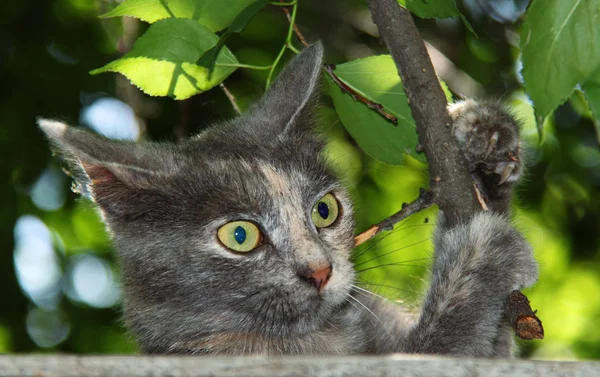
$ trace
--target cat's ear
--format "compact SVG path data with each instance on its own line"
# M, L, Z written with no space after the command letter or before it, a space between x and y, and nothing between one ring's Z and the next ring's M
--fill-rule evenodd
M323 47L319 42L306 48L285 67L260 101L250 109L248 116L262 127L270 128L271 135L284 133L312 116L312 108L317 100L323 62Z
M52 144L57 154L66 162L68 170L75 180L79 192L97 202L102 206L125 198L130 194L132 190L150 188L159 177L173 174L177 166L173 153L156 145L147 145L135 143L111 140L81 129L70 127L61 122L44 119L39 119L38 124Z

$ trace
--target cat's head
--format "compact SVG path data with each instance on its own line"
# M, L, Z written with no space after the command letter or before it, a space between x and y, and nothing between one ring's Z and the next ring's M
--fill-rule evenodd
M53 121L41 120L40 125L75 177L80 192L96 202L118 251L125 292L124 310L126 322L146 352L180 352L211 351L214 339L241 336L284 337L305 335L325 324L329 314L345 303L355 275L349 260L354 226L350 199L337 179L327 166L322 155L323 142L314 134L312 114L319 84L323 51L319 44L306 49L285 68L264 97L241 117L214 127L183 143L131 143L115 141Z

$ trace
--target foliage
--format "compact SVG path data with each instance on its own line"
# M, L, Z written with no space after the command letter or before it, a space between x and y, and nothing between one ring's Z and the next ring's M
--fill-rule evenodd
M233 22L237 15L247 7L253 3L260 3L264 6L265 1L247 0L171 0L167 1L161 0L126 0L110 11L100 16L102 18L125 16L135 17L147 22L152 23L166 18L187 19L194 20L203 25L212 32L216 32L225 29Z
M100 100L114 95L134 114L131 121L143 138L159 140L194 134L206 124L235 115L225 95L215 86L224 82L244 109L253 102L299 45L291 26L297 20L303 33L325 41L329 62L339 62L334 72L344 84L399 118L397 127L349 95L328 78L327 94L319 115L321 131L329 138L327 154L345 177L355 199L359 231L397 211L403 203L412 200L427 181L423 155L416 153L414 126L395 66L366 26L369 18L362 0L331 1L338 14L322 12L322 0L304 0L288 2L290 25L278 1L226 0L127 0L106 10L104 1L52 0L44 5L8 1L0 11L0 18L13 32L4 35L6 59L0 59L0 80L6 84L0 99L0 113L7 126L0 131L0 140L8 156L0 166L11 183L3 192L0 226L4 254L0 264L5 303L0 311L0 351L30 352L42 349L78 353L131 352L136 349L119 323L118 296L92 299L88 289L119 278L110 242L92 206L68 193L69 182L50 157L46 143L34 127L33 117L61 115L92 128L97 122L89 115ZM422 18L465 17L473 26L476 36L460 21L417 20L425 35L435 35L436 46L453 63L456 74L448 76L437 70L456 96L474 94L457 90L456 76L476 81L488 96L503 97L523 121L528 154L528 176L515 199L516 220L536 250L542 268L540 283L527 293L546 326L546 340L524 344L524 354L538 358L600 358L600 330L595 325L600 319L600 235L600 154L597 136L600 132L600 35L596 21L600 18L599 0L534 0L520 24L503 25L488 8L460 3L460 14L454 0L407 0L403 4ZM435 223L435 208L411 217L356 251L358 278L366 288L410 303L420 296L431 257L430 236ZM17 232L23 224L32 224L50 245L49 249L26 242ZM87 75L90 70L96 73L118 71L147 94L187 100L181 101L143 95L117 75ZM27 271L37 271L47 284L45 290L30 290ZM49 251L33 261L23 257L28 249ZM122 112L116 121L104 114L103 122L124 125ZM131 49L121 47L136 36L139 27L142 33ZM538 136L534 111L545 134ZM523 78L513 68L522 62ZM136 17L124 22L121 15Z
M348 95L341 90L332 80L328 80L331 95L341 120L350 134L367 154L389 164L396 165L402 164L405 153L424 161L424 155L416 153L415 147L418 143L415 127L400 79L394 63L389 54L357 60L336 66L335 73L339 79L362 96L381 105L392 114L398 118L398 124L392 126L389 121L365 106L359 105ZM373 79L376 75L377 81Z
M596 130L598 137L600 143L600 68L582 87L586 97L589 104L590 109L595 119Z
M170 96L176 99L186 99L193 95L207 90L223 81L235 68L228 66L217 66L212 72L207 68L195 63L211 48L217 43L218 38L205 27L193 20L183 19L163 19L151 25L145 34L137 40L131 51L121 58L90 72L94 74L110 71L121 73L126 76L148 94L158 96ZM228 49L224 48L219 53L215 63L234 64L238 62Z
M536 106L536 112L540 117L545 118L569 97L577 85L581 85L585 91L591 90L592 94L589 101L595 101L594 90L600 70L600 36L600 0L579 0L573 1L549 0L544 2L534 1L529 9L521 37L521 46L523 53L523 73L527 91Z
M357 105L332 79L328 80L331 95L339 116L350 135L354 138L363 151L372 157L391 165L402 165L405 153L422 162L426 161L424 154L417 152L415 147L418 143L415 126L401 81L394 63L390 55L379 55L337 65L335 71L336 76L346 85L360 95L373 103L382 105L384 109L397 118L397 125L391 126L390 122L365 106ZM452 96L445 84L441 83L450 102Z
M404 5L414 14L422 18L444 18L457 17L459 13L454 0L436 0L432 1L418 0L405 0Z

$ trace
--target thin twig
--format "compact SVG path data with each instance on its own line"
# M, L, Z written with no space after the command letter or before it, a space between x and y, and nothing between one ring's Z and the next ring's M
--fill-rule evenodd
M349 86L347 85L333 72L336 66L332 64L324 64L324 70L331 78L342 90L344 92L348 94L356 101L358 101L366 105L371 109L375 111L387 120L397 125L398 121L397 117L387 112L381 104L372 101L362 96Z
M517 336L525 340L540 339L544 339L544 331L541 320L536 316L536 312L531 309L530 303L527 297L519 291L515 290L510 294L506 307L506 315Z
M296 36L301 43L304 47L308 47L309 44L306 41L304 37L300 31L297 25L294 23L293 28L293 30ZM290 12L288 8L284 7L282 7L282 9L285 13L289 22L292 23L292 17ZM280 3L284 3L284 1L280 0Z
M219 85L222 90L229 100L234 110L238 115L242 113L237 103L237 99L235 97L228 89L224 84L224 83L219 84Z
M332 71L336 68L334 64L324 64L323 70L329 75L336 85L338 85L342 91L348 94L356 101L358 101L366 105L371 109L375 111L387 120L397 125L398 121L397 117L387 112L382 105L372 101L363 96L347 85ZM282 6L282 9L285 13L289 22L292 24L294 33L303 46L307 47L309 45L296 24L288 8ZM283 0L279 1L283 4Z
M376 235L384 231L389 231L393 230L394 225L413 214L421 211L429 207L434 204L434 196L432 191L420 189L419 197L414 201L410 203L404 203L399 211L386 219L355 236L354 240L355 246L359 245L374 237Z

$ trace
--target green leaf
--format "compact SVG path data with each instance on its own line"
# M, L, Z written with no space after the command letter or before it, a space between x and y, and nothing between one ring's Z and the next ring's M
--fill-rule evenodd
M207 90L217 85L233 72L236 68L217 66L211 73L207 68L195 64L203 54L217 43L218 37L206 28L193 20L179 19L165 19L152 24L145 33L135 43L131 51L123 57L89 73L94 74L110 71L123 74L147 94L155 96L169 96L179 99L184 99L196 94ZM237 64L237 60L227 48L223 48L217 58L217 63Z
M266 6L269 0L254 0L235 17L231 24L228 28L225 34L234 33L240 33L250 21L256 14L260 10Z
M578 84L585 85L600 68L600 0L538 0L531 3L521 35L521 44L523 67L523 75L528 93L534 103L539 126L547 116L569 97Z
M256 14L260 10L270 1L268 0L256 0L249 5L235 17L231 24L227 29L220 37L217 44L203 55L198 63L212 71L217 57L227 38L233 33L240 33Z
M458 16L459 12L456 6L455 0L405 0L406 8L416 15L421 18L449 18Z
M427 19L428 18L438 18L442 19L447 18L451 18L459 16L468 30L475 35L476 34L472 26L465 16L458 10L455 0L398 0L399 3L407 8L414 14L421 18Z
M366 98L381 105L390 113L398 118L398 124L394 125L362 103L355 102L349 94L343 92L332 80L328 80L331 95L337 111L344 126L362 149L369 155L383 162L393 165L402 165L406 153L423 162L427 159L423 153L416 153L415 148L418 142L415 126L402 84L395 65L389 54L351 61L337 66L334 72L344 83Z
M128 16L138 18L149 23L153 23L159 20L169 18L181 18L192 19L207 27L209 30L214 32L222 30L230 25L236 16L249 5L255 2L255 0L126 0L112 10L100 16L102 18L106 18L120 16Z
M586 84L581 87L587 99L593 118L596 130L597 138L600 144L600 68L596 73Z

